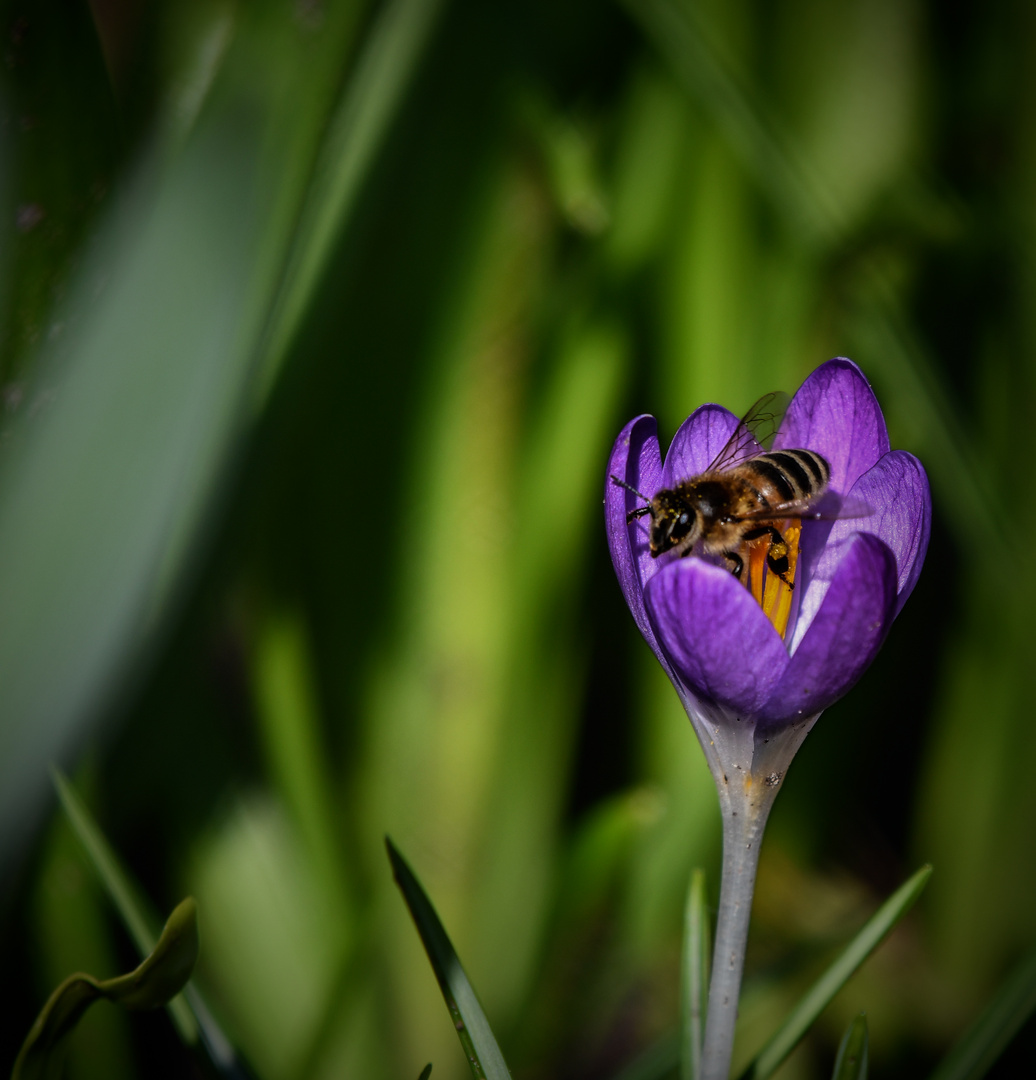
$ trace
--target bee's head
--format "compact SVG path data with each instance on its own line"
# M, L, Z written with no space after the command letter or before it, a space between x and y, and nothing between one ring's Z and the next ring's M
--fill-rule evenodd
M701 514L687 499L670 490L662 490L656 494L651 504L650 554L655 557L677 546L690 547L697 539L701 531Z

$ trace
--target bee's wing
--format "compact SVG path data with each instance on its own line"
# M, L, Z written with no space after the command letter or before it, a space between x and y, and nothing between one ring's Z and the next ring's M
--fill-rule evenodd
M723 471L731 469L760 454L761 450L769 449L782 421L790 400L789 395L782 391L775 391L761 397L739 422L729 440L705 471Z
M818 520L837 520L849 518L860 518L869 516L874 512L873 508L862 499L844 497L831 490L810 499L804 499L776 504L766 509L738 516L737 521L765 521L785 519Z

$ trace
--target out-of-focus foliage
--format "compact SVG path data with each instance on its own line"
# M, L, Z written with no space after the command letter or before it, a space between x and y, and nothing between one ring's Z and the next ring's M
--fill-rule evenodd
M63 1040L94 1001L105 999L114 1002L129 1010L152 1009L164 1005L183 989L197 960L198 944L196 903L187 897L172 912L154 950L134 971L111 979L99 980L86 973L72 974L57 987L45 1005L29 1033L12 1070L12 1080L40 1080L61 1075L58 1058Z
M1034 572L1025 550L1036 508L1027 439L1036 393L1036 26L1028 4L947 5L928 0L531 2L456 0L3 1L0 55L0 797L4 979L22 989L0 1020L9 1062L51 988L73 969L107 977L129 967L126 943L48 796L50 759L76 772L107 835L161 907L190 891L200 906L199 980L222 1023L263 1080L333 1076L464 1076L466 1065L383 855L385 832L407 852L459 950L516 1077L607 1077L677 1027L682 913L691 866L715 866L719 826L711 783L678 702L632 628L607 563L599 506L607 447L630 415L656 412L665 434L706 398L739 410L838 353L856 358L875 384L896 444L922 456L936 491L936 527L923 579L874 668L815 728L774 811L760 871L735 1067L743 1069L841 946L920 860L936 866L923 902L829 1007L779 1077L827 1077L851 1018L866 1010L874 1075L923 1075L977 1014L1036 934L1036 730L1028 720ZM133 1023L98 1004L69 1040L68 1076L182 1075L186 1064L164 1015ZM998 1066L1009 1077L1034 1053L1030 1023Z

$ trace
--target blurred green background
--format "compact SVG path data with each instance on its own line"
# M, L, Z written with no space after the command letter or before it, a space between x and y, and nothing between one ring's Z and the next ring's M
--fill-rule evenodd
M48 763L66 768L119 853L164 914L189 892L199 900L202 950L198 980L220 1021L262 1080L335 1077L462 1077L468 1070L381 846L389 832L423 879L460 951L517 1077L608 1078L676 1025L681 905L692 865L716 875L719 823L712 784L676 697L637 634L610 570L601 515L602 472L615 433L636 412L655 412L664 438L704 399L741 411L836 354L853 356L874 383L896 445L922 456L937 503L927 569L874 668L810 735L772 817L761 867L735 1062L746 1062L837 947L920 861L937 868L920 906L839 998L780 1074L785 1080L826 1076L848 1018L867 1009L875 1073L890 1078L924 1075L1036 937L1036 727L1031 720L1034 492L1028 438L1036 403L1036 10L1021 2L677 0L384 0L3 0L0 83L0 829L3 1069L53 985L76 968L107 977L136 963L128 940L54 802ZM102 1003L71 1040L69 1077L194 1076L165 1015L127 1016ZM1031 1023L992 1075L1023 1076L1036 1046Z

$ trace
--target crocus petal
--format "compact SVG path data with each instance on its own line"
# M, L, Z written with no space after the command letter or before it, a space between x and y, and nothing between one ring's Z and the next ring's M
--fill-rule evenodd
M671 563L652 578L645 590L645 602L656 638L682 682L701 698L723 705L735 714L751 718L761 711L790 661L782 640L750 593L725 569L690 556Z
M805 448L821 453L831 466L830 488L843 494L890 449L886 424L875 396L861 370L849 359L836 358L820 366L803 383L790 403L779 433L774 443L775 448Z
M738 417L722 406L707 403L695 410L680 427L674 436L663 466L661 488L672 488L682 481L705 472L726 445L738 424Z
M616 476L650 497L661 485L662 464L657 439L657 426L654 417L642 415L627 424L615 442L609 462L605 485L605 505L606 529L611 557L623 594L640 631L657 654L659 650L644 607L643 594L644 575L653 572L652 561L649 554L647 529L641 524L627 525L627 514L642 505L637 496L615 484L610 477Z
M841 697L855 682L873 659L881 645L895 612L897 577L896 559L889 547L874 535L860 532L847 540L843 557L821 605L773 692L758 715L764 725L784 723L819 712Z
M803 553L807 567L804 578L809 583L803 595L792 641L793 651L801 640L820 607L843 555L845 546L855 533L870 533L880 538L895 556L897 568L897 599L895 609L897 615L916 584L928 545L931 523L931 496L926 474L918 459L905 451L891 451L859 479L846 496L848 505L871 509L869 514L844 518L829 527L823 548L813 560L811 550Z
M893 552L897 563L897 598L895 612L897 616L917 582L929 543L931 524L931 496L927 475L919 460L906 451L892 451L858 481L852 490L852 496L873 508L874 513L856 523L857 529L867 531L879 537ZM846 521L837 523L836 528L850 524Z

